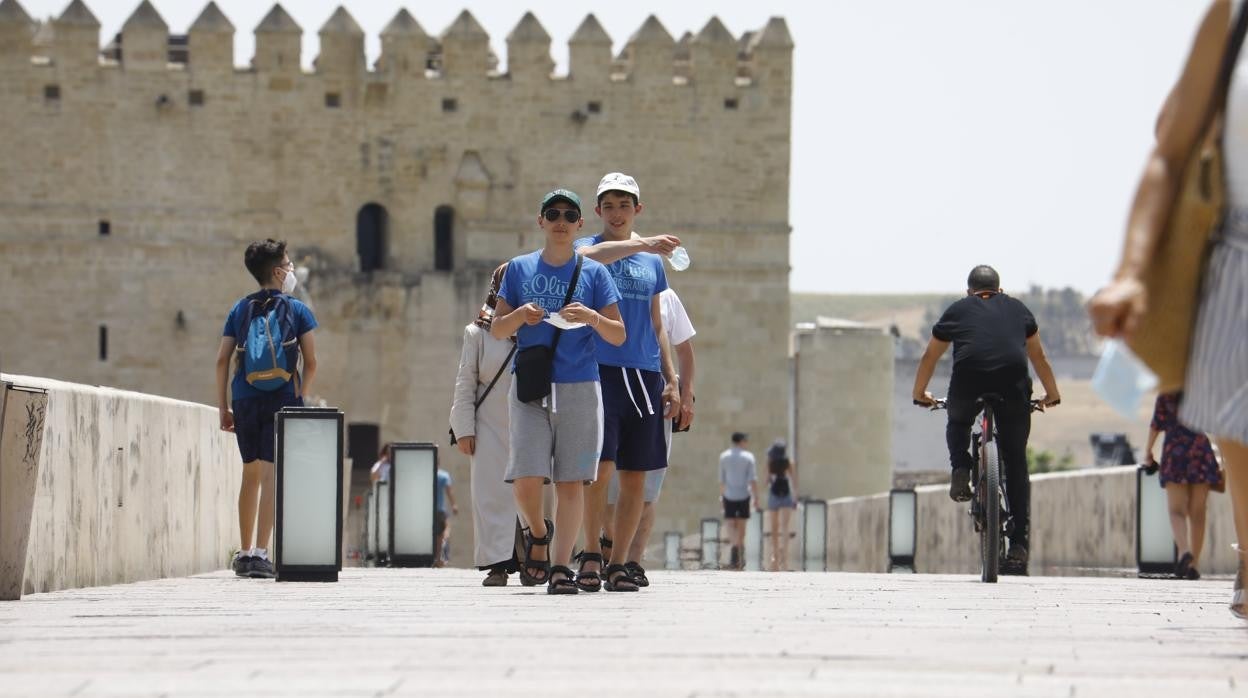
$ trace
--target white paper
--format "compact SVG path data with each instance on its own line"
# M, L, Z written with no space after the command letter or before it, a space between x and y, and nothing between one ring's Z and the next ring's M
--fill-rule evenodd
M587 326L585 323L577 322L572 322L567 320L557 313L550 313L543 321L563 330L572 330Z
M1158 377L1120 340L1112 339L1106 342L1099 362L1092 379L1092 387L1103 400L1126 418L1136 420L1141 399L1158 386Z

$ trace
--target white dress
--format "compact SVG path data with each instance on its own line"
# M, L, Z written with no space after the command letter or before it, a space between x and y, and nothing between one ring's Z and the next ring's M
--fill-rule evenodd
M1231 80L1226 107L1223 147L1227 187L1227 207L1223 225L1210 257L1204 280L1204 289L1194 339L1180 418L1193 429L1248 444L1248 47L1247 43L1240 54ZM1235 2L1236 8L1242 11L1243 2Z
M471 460L471 491L474 527L474 565L483 568L510 561L513 556L516 513L511 486L504 482L509 446L509 413L507 397L512 379L510 368L504 368L498 382L474 414L474 403L500 370L514 345L511 340L498 340L473 323L465 328L462 353L456 381L450 423L457 438L475 436L475 454Z

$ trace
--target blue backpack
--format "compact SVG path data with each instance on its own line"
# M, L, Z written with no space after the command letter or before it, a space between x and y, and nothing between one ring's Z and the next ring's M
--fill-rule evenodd
M264 291L247 297L247 308L243 315L243 323L237 334L240 340L236 350L239 356L239 368L248 384L260 391L271 392L279 390L292 380L298 380L298 369L299 350L292 308L288 298L282 294Z

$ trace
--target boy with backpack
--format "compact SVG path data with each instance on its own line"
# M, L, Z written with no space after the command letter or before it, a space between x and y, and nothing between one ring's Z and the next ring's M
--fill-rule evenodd
M298 283L294 267L287 255L285 242L268 239L250 244L245 253L245 266L260 285L260 290L239 300L231 309L226 320L216 363L218 404L221 430L235 433L244 468L239 497L240 548L230 566L239 577L270 578L276 576L267 548L274 529L275 510L274 437L275 414L285 406L302 406L316 372L316 357L312 332L318 325L308 306L290 296ZM228 403L226 389L231 357L236 357L236 369L231 384L232 403ZM299 373L300 356L303 361L303 375Z

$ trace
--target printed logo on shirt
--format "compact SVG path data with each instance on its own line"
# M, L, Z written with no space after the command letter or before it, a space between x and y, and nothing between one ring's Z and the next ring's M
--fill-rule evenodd
M641 263L633 257L629 257L610 264L608 268L622 297L629 300L636 300L649 302L654 293L657 282L657 274L652 264Z
M548 311L554 312L562 309L564 299L567 295L570 280L561 279L558 275L538 273L521 283L521 293L527 302L531 302ZM584 272L573 295L573 300L584 303L589 282Z

